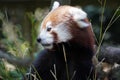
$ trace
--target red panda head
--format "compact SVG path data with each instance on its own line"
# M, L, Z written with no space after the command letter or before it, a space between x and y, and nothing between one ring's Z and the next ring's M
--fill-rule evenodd
M90 45L94 45L90 43L93 42L93 39L90 38L94 35L92 35L91 24L88 20L87 18L87 14L81 9L69 6L59 6L59 3L56 8L56 4L58 3L56 3L51 11L44 19L41 25L40 32L40 33L37 40L44 46L47 48L52 48L54 43L56 44L59 43L70 41L70 40L75 41L81 44L82 45L88 46Z

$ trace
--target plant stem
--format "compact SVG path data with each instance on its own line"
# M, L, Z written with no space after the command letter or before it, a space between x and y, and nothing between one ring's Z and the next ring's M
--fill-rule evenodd
M71 80L69 78L69 74L67 62L65 49L64 45L62 45L63 47L64 59L65 59L66 69L67 76L67 80Z
M107 26L102 36L99 45L98 45L98 48L96 54L99 53L99 50L100 50L101 45L105 36L106 33L111 26L120 17L120 14L116 18L115 17L117 13L119 12L120 9L120 7L117 8L110 21ZM114 18L115 18L115 19ZM114 20L113 20L114 19Z
M104 0L104 3L102 7L101 17L100 30L99 43L102 37L103 27L104 14L105 10L106 0Z

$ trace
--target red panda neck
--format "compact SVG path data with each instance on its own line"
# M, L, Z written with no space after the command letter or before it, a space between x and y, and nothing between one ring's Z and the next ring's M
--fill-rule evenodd
M54 53L58 56L64 56L64 51L68 60L71 59L76 60L74 61L82 60L80 59L85 60L91 60L94 54L93 50L89 48L79 44L75 43L73 43L69 41L70 42L65 42L57 44L54 45ZM64 45L64 49L63 51L63 47Z
M74 45L79 45L83 46L87 48L91 48L89 49L94 50L94 35L92 31L91 26L85 27L86 28L81 28L75 21L71 19L72 20L67 21L70 22L66 24L69 25L70 29L70 31L73 37L71 41L70 39L70 43L72 43Z
M94 50L94 41L93 34L88 31L90 30L84 29L82 30L78 33L73 34L77 37L74 37L71 41L71 43L75 45L79 45L83 46L87 48L89 48L93 50Z

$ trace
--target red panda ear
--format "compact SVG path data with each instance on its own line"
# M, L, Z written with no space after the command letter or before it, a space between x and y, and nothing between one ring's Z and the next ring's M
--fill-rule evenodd
M73 16L74 21L76 21L80 28L83 28L88 27L92 24L87 20L87 13L82 10L81 8L76 8L74 7L69 10L71 15Z
M61 4L57 1L54 1L51 11L59 7L60 5Z

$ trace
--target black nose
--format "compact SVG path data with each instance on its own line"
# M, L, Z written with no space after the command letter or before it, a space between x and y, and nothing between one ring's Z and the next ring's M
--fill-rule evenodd
M38 37L37 42L41 42L41 39L39 38Z

